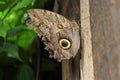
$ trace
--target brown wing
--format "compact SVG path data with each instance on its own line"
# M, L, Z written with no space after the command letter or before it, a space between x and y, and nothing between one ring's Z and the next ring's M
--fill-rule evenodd
M56 13L50 11L39 9L30 9L32 10L28 10L29 19L28 19L26 23L28 24L26 25L32 26L36 31L39 36L43 35L44 37L44 39L43 39L45 42L46 48L44 49L46 49L51 53L52 53L54 54L49 56L51 57L55 57L54 58L60 61L63 59L70 59L70 58L75 56L77 54L80 44L79 30L79 26L74 22L70 21L64 17Z

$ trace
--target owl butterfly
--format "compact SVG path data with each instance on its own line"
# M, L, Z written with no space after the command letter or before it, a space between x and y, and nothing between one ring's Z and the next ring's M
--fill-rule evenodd
M49 51L50 55L49 57L57 59L59 61L63 60L64 59L69 59L73 57L77 54L80 44L79 29L79 27L77 23L73 21L71 21L67 19L61 15L58 14L50 11L39 9L30 9L32 10L28 10L28 17L30 17L26 20L26 24L29 26L34 28L39 37L43 36L42 38L42 42L43 40L46 47L44 48Z

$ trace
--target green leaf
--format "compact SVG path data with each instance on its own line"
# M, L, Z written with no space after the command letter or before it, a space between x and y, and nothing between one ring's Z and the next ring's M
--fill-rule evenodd
M35 80L33 71L30 66L29 68L29 65L23 64L21 65L20 65L17 75L17 80Z
M32 43L36 36L35 32L33 31L28 31L30 30L26 31L25 31L21 33L21 34L18 38L16 43L25 50L28 50L30 47Z
M0 0L0 11L2 11L6 9L9 4L7 6L6 3L7 3L6 0Z
M0 4L5 4L5 1L0 1Z
M33 41L36 36L35 32L33 30L25 29L21 28L23 27L16 27L12 29L7 31L7 40L16 42L17 44L25 50L28 50L30 47ZM26 27L26 26L25 25L25 27Z
M3 47L5 52L6 52L8 57L15 58L19 60L20 62L21 60L21 59L18 52L18 48L16 44L6 43L4 43Z
M0 47L0 59L1 59L5 58L7 54L6 54L5 50L1 45Z
M0 38L0 46L4 41L4 39L1 35Z
M14 10L16 10L26 7L34 1L35 0L22 0L19 2L18 3L14 8Z
M6 33L9 28L7 27L3 27L2 23L0 21L0 36L5 38L6 37Z
M16 27L7 31L7 35L6 36L8 37L16 35L22 31L24 30L20 27Z

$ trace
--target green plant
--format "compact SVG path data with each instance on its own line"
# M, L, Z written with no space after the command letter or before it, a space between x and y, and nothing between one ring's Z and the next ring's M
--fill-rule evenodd
M29 64L31 64L32 58L32 53L33 55L35 48L34 50L34 45L32 44L36 35L34 31L27 28L26 24L25 23L24 15L28 9L29 9L35 6L38 6L37 1L41 4L45 1L43 0L0 0L0 80L33 80L35 79L33 70L32 69Z

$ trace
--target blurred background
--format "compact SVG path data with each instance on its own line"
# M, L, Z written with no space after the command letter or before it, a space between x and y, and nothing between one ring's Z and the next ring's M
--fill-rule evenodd
M44 49L44 46L40 45L40 39L39 39L34 31L29 29L28 28L25 23L25 20L24 15L27 11L28 9L37 8L41 8L49 10L54 10L58 12L60 12L56 9L60 8L57 6L60 6L59 0L57 0L57 4L54 0L0 0L0 80L41 80L61 80L61 64L57 62L57 61L53 59L49 59L48 56L49 56L48 52L44 51L40 51Z

